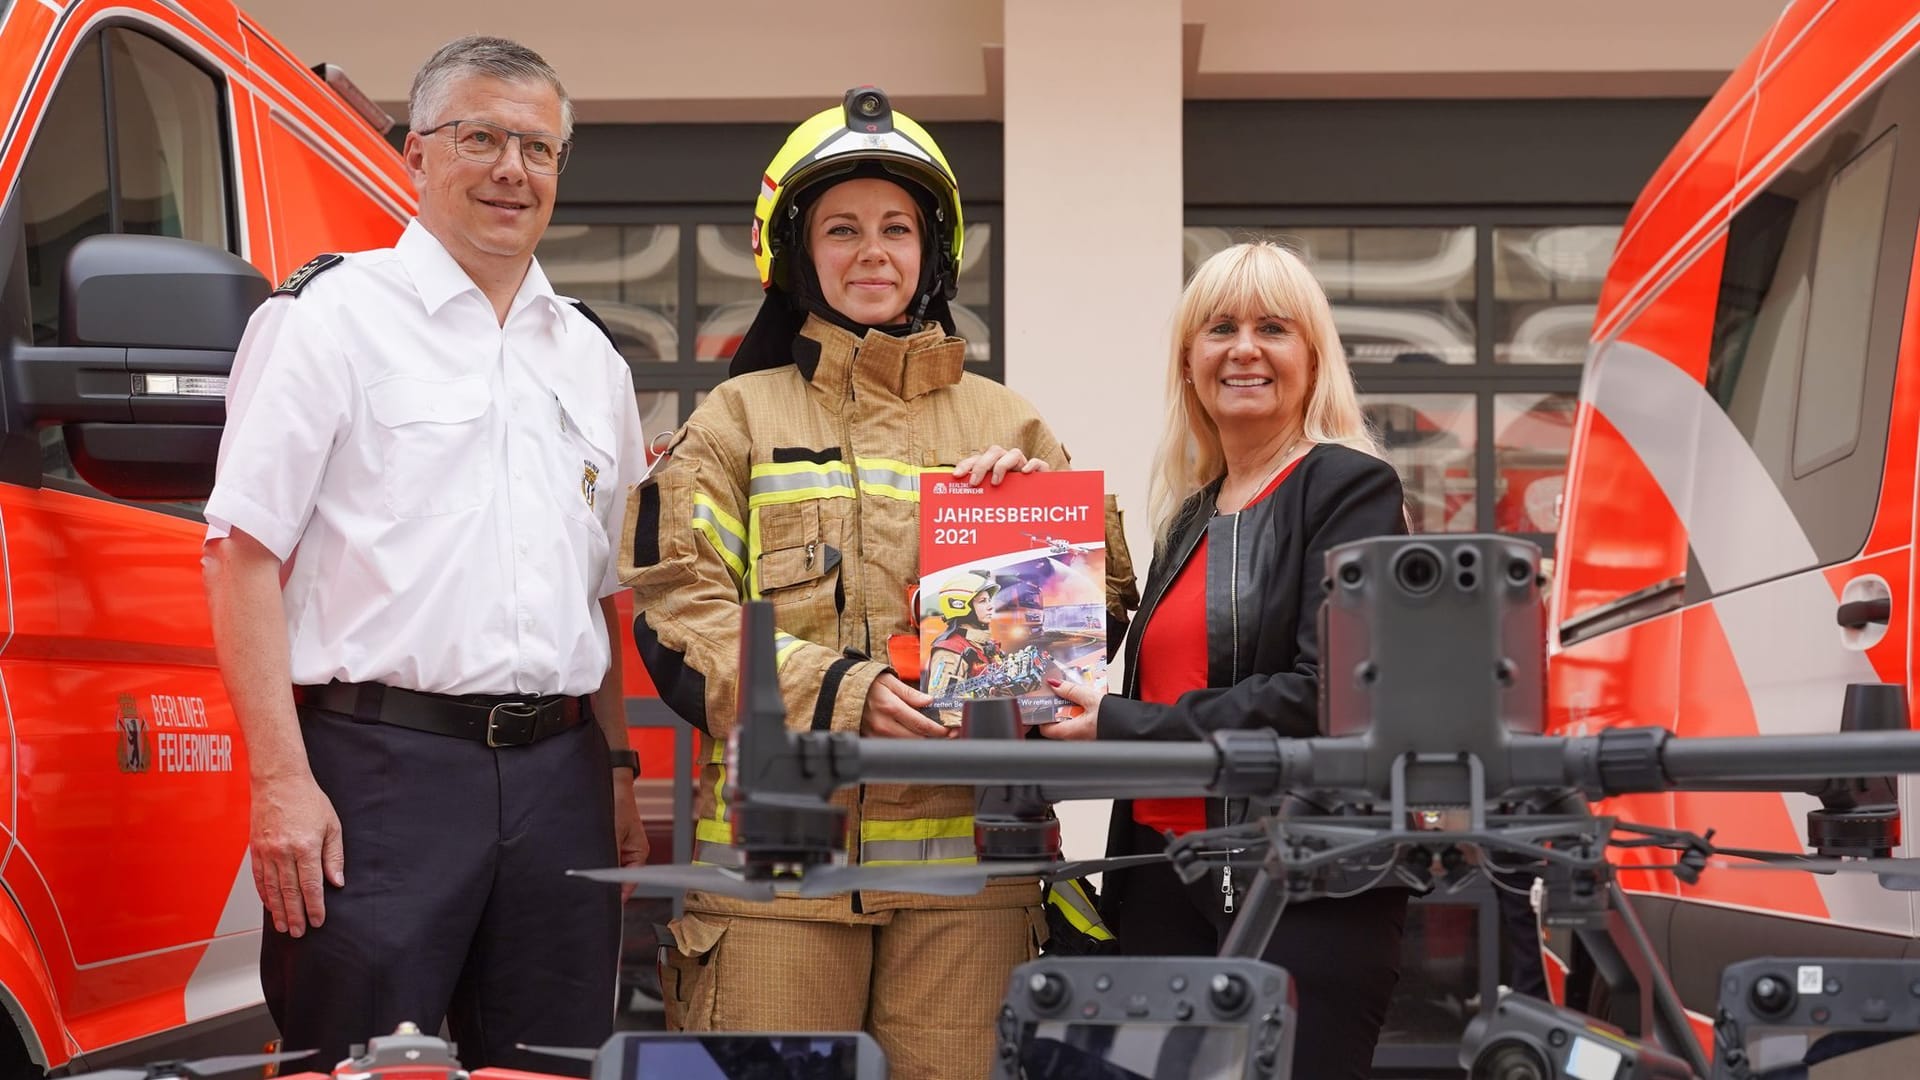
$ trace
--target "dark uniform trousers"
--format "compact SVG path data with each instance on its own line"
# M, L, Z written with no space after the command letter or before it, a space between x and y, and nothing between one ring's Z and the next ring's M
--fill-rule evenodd
M1322 899L1291 905L1284 911L1262 958L1287 970L1295 981L1298 1009L1292 1077L1314 1080L1364 1080L1371 1075L1372 1055L1398 977L1409 892L1403 889L1379 889L1340 899ZM1217 871L1191 884L1181 881L1169 864L1159 863L1112 873L1127 876L1119 901L1102 913L1125 955L1216 955L1235 916L1224 911ZM1136 823L1135 851L1154 851L1166 846L1156 831Z
M599 727L589 722L530 745L493 749L481 742L400 728L302 707L302 733L313 773L342 822L346 886L325 888L325 923L297 939L264 925L260 969L266 1001L289 1050L319 1050L302 1068L327 1072L357 1044L409 1020L431 1035L446 1023L464 1067L501 1066L548 1072L579 1071L584 1064L516 1051L514 1043L597 1047L610 1035L614 1016L620 925L618 888L565 876L565 870L616 865L609 753Z

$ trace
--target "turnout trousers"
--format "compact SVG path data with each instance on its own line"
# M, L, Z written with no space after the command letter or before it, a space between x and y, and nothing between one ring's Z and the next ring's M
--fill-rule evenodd
M892 1080L972 1080L989 1077L995 1048L995 1019L1013 968L1037 956L1041 913L1035 906L979 909L898 909L877 914L871 924L690 913L675 924L680 947L668 948L663 983L670 1029L691 1031L868 1031L886 1054Z

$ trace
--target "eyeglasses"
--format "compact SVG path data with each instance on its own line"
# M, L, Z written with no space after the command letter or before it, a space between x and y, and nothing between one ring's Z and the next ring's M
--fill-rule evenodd
M513 131L489 122L477 120L454 120L417 133L423 137L431 135L449 127L453 128L454 148L461 157L480 163L492 164L500 160L510 139L519 141L521 159L525 168L532 172L558 175L564 168L570 155L571 141L550 133Z

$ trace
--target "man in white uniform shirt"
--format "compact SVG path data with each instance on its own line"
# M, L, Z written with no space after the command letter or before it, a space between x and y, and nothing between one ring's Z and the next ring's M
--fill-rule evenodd
M252 777L251 866L272 926L262 936L262 985L287 1047L321 1051L312 1064L325 1071L354 1044L411 1020L430 1033L446 1019L465 1066L506 1065L550 1071L566 1063L514 1051L514 1043L597 1046L612 1030L619 927L618 892L563 875L568 868L644 863L647 850L632 791L636 762L626 742L610 542L645 460L630 371L595 318L553 291L532 254L548 223L571 132L571 108L556 74L535 52L500 38L465 38L441 48L414 79L404 154L419 193L419 213L392 249L320 257L297 272L254 315L236 358L203 559L218 658L243 733Z

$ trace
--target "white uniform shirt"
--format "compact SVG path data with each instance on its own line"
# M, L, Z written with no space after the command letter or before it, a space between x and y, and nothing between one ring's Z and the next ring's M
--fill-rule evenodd
M609 665L609 642L598 600L619 590L610 542L622 525L628 488L642 477L644 444L629 368L601 331L556 293L535 261L500 325L487 298L432 235L416 220L393 248L359 253L313 277L297 296L274 296L257 310L237 351L215 487L206 508L209 540L244 530L285 562L283 597L295 684L373 681L426 692L581 695L599 688Z

